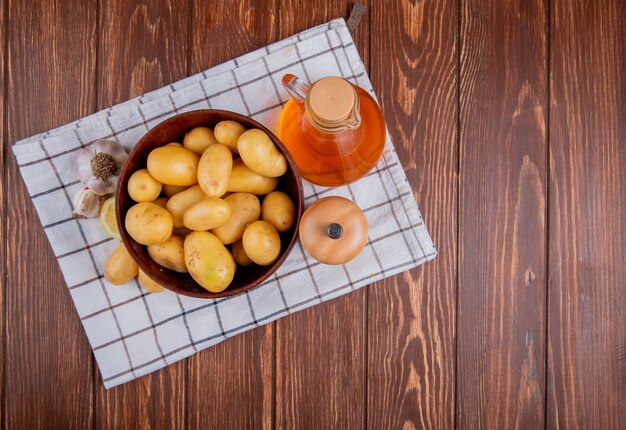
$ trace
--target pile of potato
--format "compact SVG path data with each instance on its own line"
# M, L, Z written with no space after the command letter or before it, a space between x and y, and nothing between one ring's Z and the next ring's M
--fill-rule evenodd
M279 177L287 171L287 160L266 133L258 129L248 129L235 121L222 121L212 130L206 127L195 128L185 135L183 144L171 143L151 151L147 159L147 168L134 172L128 180L128 194L137 203L128 210L125 220L125 227L130 236L139 243L147 246L148 253L157 264L172 270L190 274L197 283L210 292L220 292L227 288L234 276L237 265L269 265L276 261L281 249L280 234L292 228L295 216L295 206L286 194L275 190ZM105 275L112 283L125 283L137 275L137 271L128 270L126 258L109 259ZM264 196L261 204L258 196Z

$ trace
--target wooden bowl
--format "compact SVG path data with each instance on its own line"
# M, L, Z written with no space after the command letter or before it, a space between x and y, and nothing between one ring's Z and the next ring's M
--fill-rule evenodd
M143 136L131 152L121 172L116 197L116 218L122 240L132 257L143 271L158 284L176 293L198 298L212 299L236 295L256 287L270 276L283 262L297 239L299 220L303 210L303 201L302 180L295 163L284 145L272 132L259 123L250 118L234 112L208 109L186 112L167 119L150 130ZM246 267L238 265L232 282L227 289L219 293L212 293L202 288L188 273L179 273L160 266L149 256L146 246L137 243L126 231L124 222L127 211L136 203L130 198L127 189L128 180L132 173L146 167L147 157L151 150L171 142L182 142L184 135L193 128L201 126L213 127L222 120L234 120L248 128L258 128L267 133L274 143L285 156L288 163L288 170L279 180L277 189L286 193L294 203L296 210L296 216L294 224L290 230L280 235L281 241L281 252L276 262L269 266L250 265Z

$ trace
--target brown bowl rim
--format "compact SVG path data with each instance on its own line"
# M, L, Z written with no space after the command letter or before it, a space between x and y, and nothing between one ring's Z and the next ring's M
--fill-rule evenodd
M176 121L190 113L215 114L227 116L232 120L242 123L248 128L258 128L265 132L279 148L287 160L289 167L293 172L296 182L297 195L296 210L296 217L293 229L293 234L289 243L279 257L265 274L244 286L233 290L227 289L218 293L212 293L203 289L198 292L191 291L176 286L159 284L168 290L185 296L203 299L216 299L235 296L249 291L263 283L279 268L288 256L298 239L299 225L304 206L303 185L301 175L295 162L287 149L280 139L269 129L257 121L245 115L235 112L217 109L199 109L184 112L173 116L161 122L146 132L137 142L129 154L128 158L120 172L118 185L116 190L115 203L116 220L121 239L131 257L145 274L157 283L150 271L144 267L131 242L136 243L130 236L124 227L124 220L122 216L122 209L120 204L121 192L126 185L130 174L130 162L150 135L155 132L161 127L165 127L168 123ZM187 274L194 282L192 276Z

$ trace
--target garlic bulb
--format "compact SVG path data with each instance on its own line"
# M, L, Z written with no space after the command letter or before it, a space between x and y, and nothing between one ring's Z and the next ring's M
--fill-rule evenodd
M72 214L73 217L79 219L99 217L102 203L105 199L104 197L96 194L90 189L85 187L76 193L73 199L74 210Z
M79 176L82 184L90 188L91 191L97 195L103 195L115 192L117 186L119 173L128 156L122 146L116 142L107 140L98 140L91 145L80 150L75 161L78 168Z

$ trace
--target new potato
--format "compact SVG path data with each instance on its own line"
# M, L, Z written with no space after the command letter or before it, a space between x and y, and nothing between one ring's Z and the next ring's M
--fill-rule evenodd
M227 189L230 192L242 192L251 193L257 195L264 195L274 190L278 183L278 178L262 176L249 169L244 163L242 159L238 159L233 162L231 174Z
M156 148L149 153L147 160L147 168L151 175L158 181L164 184L182 186L189 186L198 182L197 173L199 160L199 156L190 150L174 145L168 145Z
M125 219L125 226L127 231L132 238L139 243L145 245L149 245L163 242L169 238L172 232L173 224L172 217L167 210L151 202L142 202L135 205L128 210Z
M189 272L195 281L208 291L215 293L220 292L227 288L233 279L236 267L233 257L217 237L208 232L193 232L185 238L184 247L185 262Z
M153 203L163 208L166 208L166 206L168 199L165 197L160 197L158 198L151 203Z
M150 174L147 169L141 169L134 172L130 177L128 181L128 193L133 200L137 202L144 202L153 201L160 195L162 188L162 184L153 178Z
M232 244L232 254L237 264L243 266L248 266L254 263L253 262L246 253L243 247L242 240L238 240Z
M237 142L239 138L246 130L244 126L234 121L228 120L219 122L214 129L214 135L217 141L222 144L226 145L231 151L237 154L238 152Z
M232 155L228 147L222 144L215 144L208 147L204 152L199 162L197 179L200 186L205 193L210 197L220 197L227 192L228 183L231 173L233 162Z
M214 135L213 130L207 127L196 127L190 131L186 134L183 140L183 146L188 149L201 156L208 146L212 144L218 143Z
M255 263L264 266L272 264L278 257L280 253L281 245L280 238L276 230L273 225L266 221L259 220L254 222L247 226L243 235L242 242L245 252L250 259Z
M148 246L147 250L150 256L157 264L180 273L185 273L188 271L185 263L183 248L184 244L184 239L180 236L172 234L165 242Z
M104 271L105 278L114 285L121 285L128 282L137 276L138 272L138 267L128 252L123 244L120 244L113 252L107 261Z
M293 224L295 219L295 206L289 197L284 193L280 191L275 191L266 195L261 206L261 219L270 223L274 226L279 233L283 233L289 230Z
M165 184L164 186L163 184L163 191L165 195L169 198L176 194L185 190L189 187L185 186L183 186L171 185Z
M180 228L184 227L184 214L192 205L209 197L202 191L199 185L194 185L185 190L174 195L168 200L166 208L171 214L173 221L173 226L176 228Z
M284 174L287 169L287 162L285 157L275 145L267 134L261 130L257 129L250 129L241 135L237 142L237 147L241 158L247 167L260 175L271 177L278 177Z
M144 289L152 293L159 293L164 291L164 287L160 285L147 276L141 269L139 269L138 278L139 285Z
M231 211L231 216L226 224L210 230L223 244L230 244L242 238L244 231L248 224L258 219L260 215L260 204L258 199L255 195L248 193L234 193L223 199L230 205Z
M184 213L183 220L184 226L191 230L198 231L206 231L223 225L227 222L231 215L231 209L229 204L224 199L213 197L201 201L193 205Z

